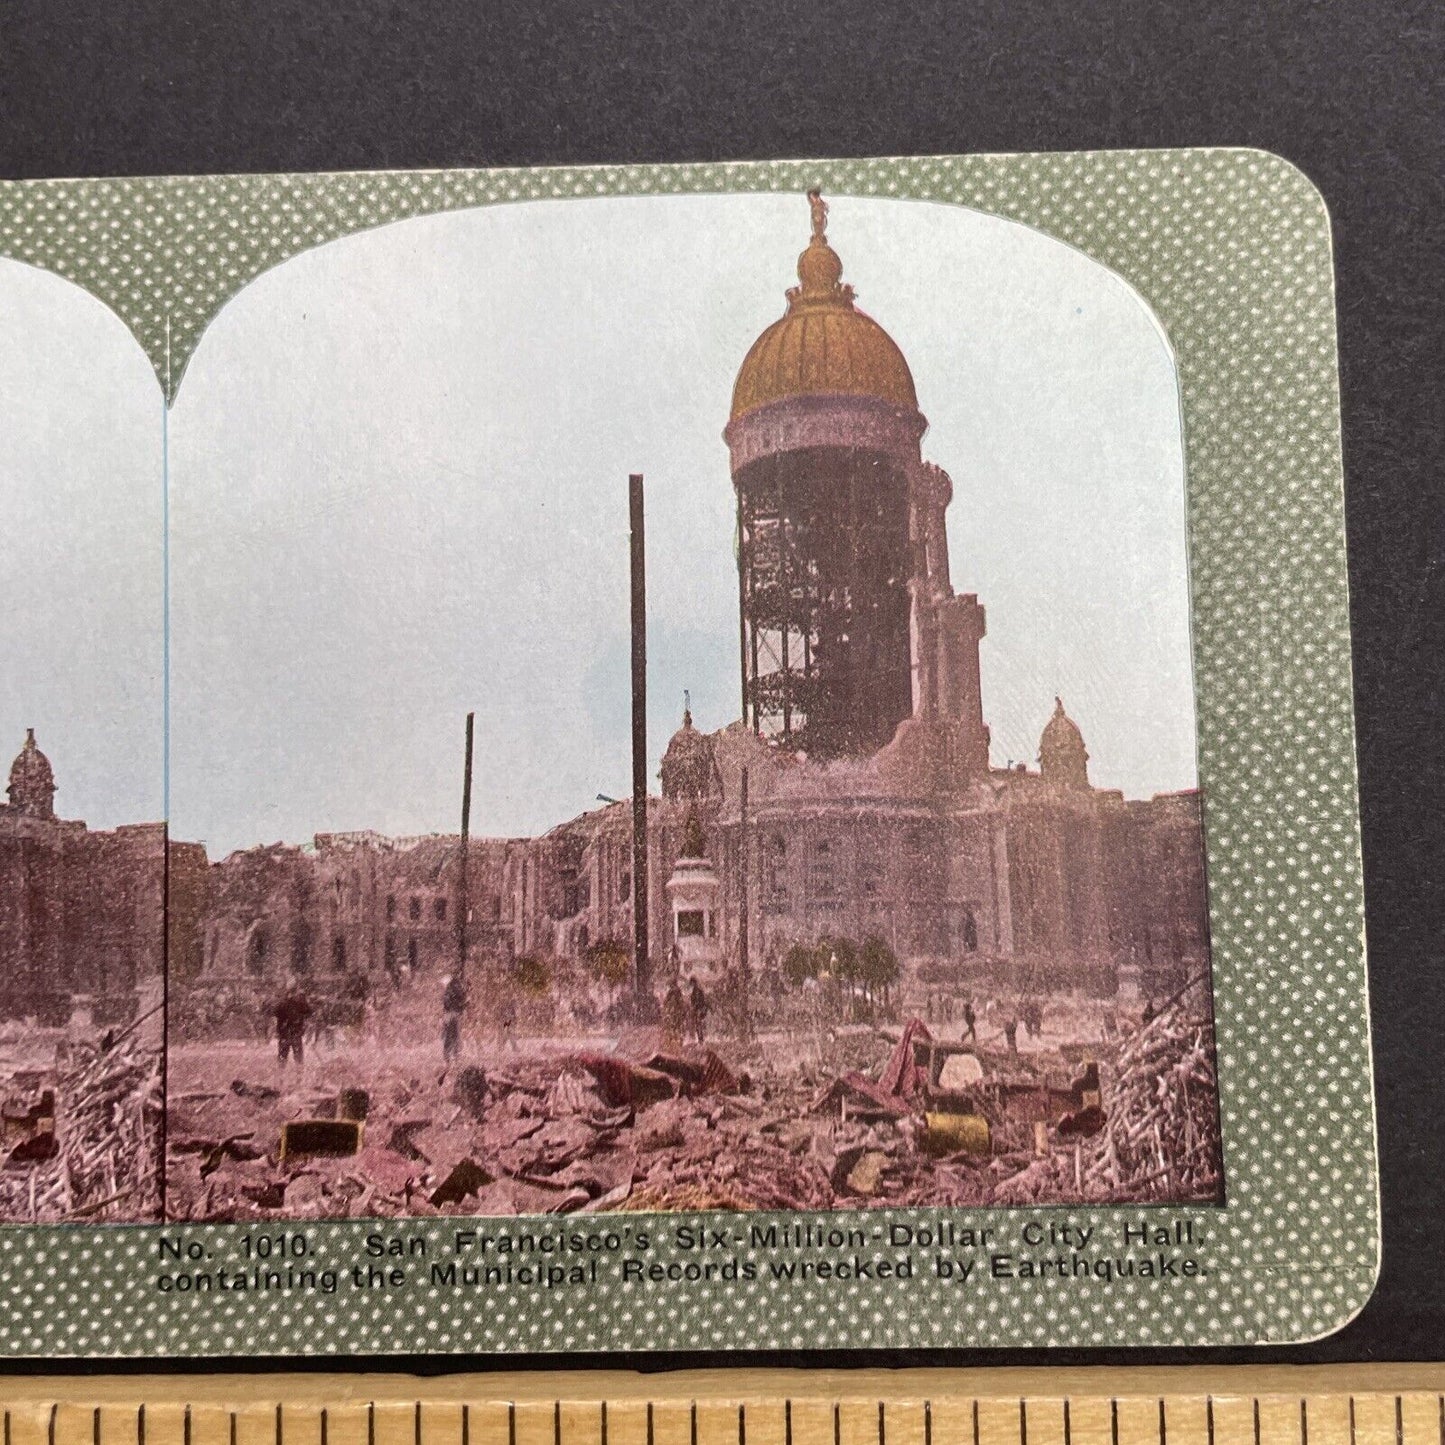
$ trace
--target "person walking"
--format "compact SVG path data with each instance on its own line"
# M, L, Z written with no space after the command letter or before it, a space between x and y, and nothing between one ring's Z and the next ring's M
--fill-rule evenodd
M465 985L459 974L448 977L446 981L442 997L443 1022L442 1039L444 1061L449 1062L460 1052L461 1022L469 999Z
M304 1039L306 1024L312 1012L310 1004L301 988L293 982L273 1009L276 1026L279 1064L284 1067L290 1057L300 1069L304 1063Z
M707 1017L709 1010L709 1003L698 977L693 977L690 984L689 1013L689 1025L698 1045L704 1044Z
M965 999L963 1006L962 1014L963 1024L963 1030L960 1035L960 1042L966 1036L969 1041L977 1043L976 1024L976 1013L971 999Z
M678 978L674 976L665 993L662 1005L662 1025L665 1047L676 1048L682 1044L687 1023L688 1005Z
M1005 1016L1003 1024L1003 1031L1009 1053L1016 1058L1018 1051L1017 1034L1020 1020L1016 1011L1010 1010Z
M499 1014L499 1021L502 1040L507 1050L514 1053L518 1051L517 1028L519 1014L515 996L509 986L502 999Z

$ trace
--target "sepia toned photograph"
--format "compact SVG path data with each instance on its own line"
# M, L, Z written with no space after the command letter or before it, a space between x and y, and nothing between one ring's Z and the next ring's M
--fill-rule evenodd
M117 317L91 296L45 272L0 260L0 395L7 399L0 493L7 519L4 620L0 632L0 768L8 768L0 801L0 1223L144 1222L160 1219L161 1195L163 989L166 855L163 710L163 479L159 388L145 358Z
M1223 1201L1201 795L1197 775L1179 389L1168 339L1139 296L1098 263L1027 227L952 206L811 194L531 202L410 220L318 247L258 277L211 324L169 417L170 690L166 1214L178 1221Z

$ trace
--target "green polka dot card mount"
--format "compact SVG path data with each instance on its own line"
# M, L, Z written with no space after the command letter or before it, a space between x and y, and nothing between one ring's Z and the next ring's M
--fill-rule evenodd
M0 1356L135 1357L1250 1345L1318 1340L1364 1308L1380 1257L1330 220L1311 181L1277 155L1225 149L515 169L32 181L0 183L0 388L6 420L7 606L0 627L0 744L16 750L0 815Z

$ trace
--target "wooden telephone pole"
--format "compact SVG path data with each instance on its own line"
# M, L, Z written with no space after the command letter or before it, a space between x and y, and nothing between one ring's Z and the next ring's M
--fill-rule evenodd
M631 638L632 759L632 866L634 929L634 991L645 1017L651 1017L653 1000L650 971L647 824L646 636L646 595L643 475L629 475Z
M464 977L467 963L469 899L468 885L469 837L473 771L474 741L474 712L467 712L465 726L464 772L461 817L461 848L459 868L459 895L456 926L458 955L457 972L459 977Z

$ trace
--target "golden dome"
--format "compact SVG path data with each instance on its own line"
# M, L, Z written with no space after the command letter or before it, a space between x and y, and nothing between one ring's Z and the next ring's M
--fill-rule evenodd
M913 379L905 358L886 330L854 305L852 287L841 283L842 263L825 238L827 207L816 190L809 193L814 231L809 244L799 257L797 271L801 285L787 290L787 313L758 336L744 360L735 384L731 410L732 420L763 405L798 395L866 395L916 412L917 400Z

